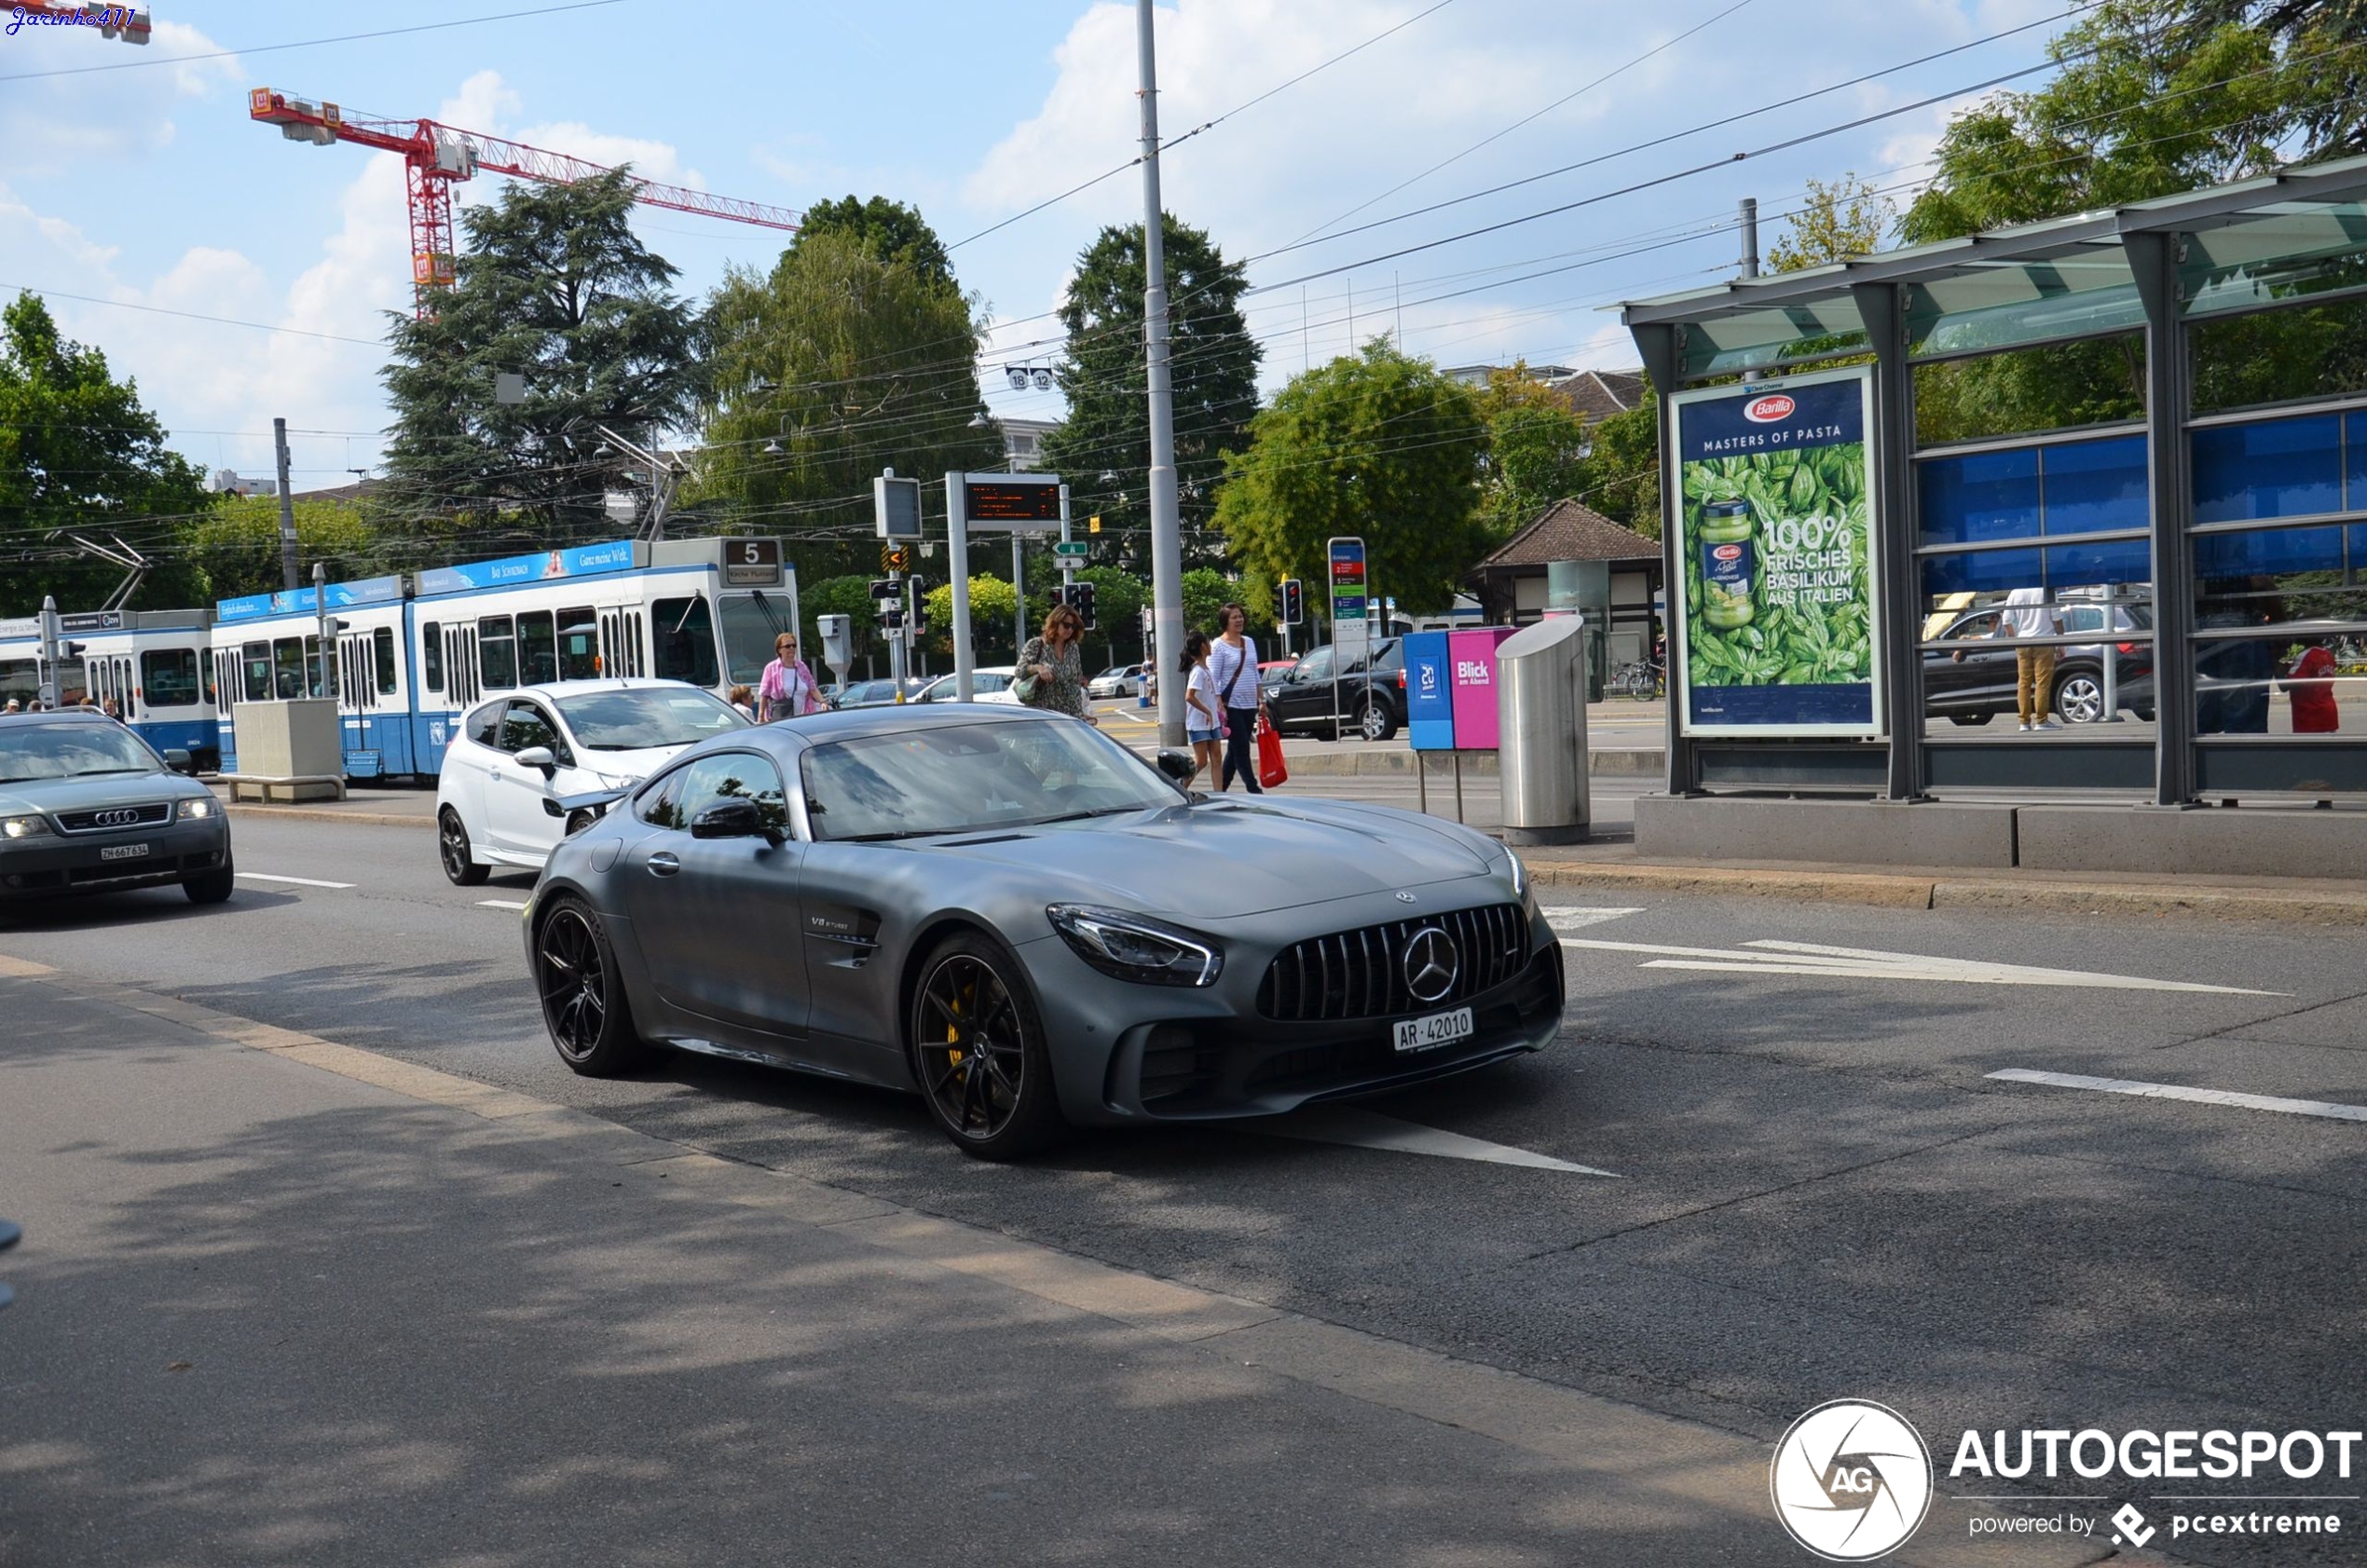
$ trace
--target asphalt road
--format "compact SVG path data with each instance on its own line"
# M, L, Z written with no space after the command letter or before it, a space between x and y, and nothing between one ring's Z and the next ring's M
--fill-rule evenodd
M1524 1062L1299 1125L1097 1136L1031 1167L987 1167L951 1150L910 1098L684 1056L628 1083L576 1079L549 1048L524 975L516 915L528 878L451 888L418 829L239 820L239 893L211 911L165 891L0 913L0 952L131 983L596 1111L640 1132L1771 1439L1810 1406L1842 1396L1881 1399L1944 1447L1964 1427L2358 1429L2367 1403L2360 1294L2367 1257L2367 1121L1991 1078L2017 1070L2367 1107L2367 942L2321 930L1649 897L1567 901L1571 1002L1561 1043ZM1388 1151L1334 1140L1404 1133L1407 1123L1608 1174ZM2313 1559L2284 1544L2180 1543L2198 1561L2358 1561L2367 1507L2345 1502L2352 1533ZM1957 1488L1985 1493L2093 1491L2069 1478ZM2360 1479L2300 1490L2367 1492Z

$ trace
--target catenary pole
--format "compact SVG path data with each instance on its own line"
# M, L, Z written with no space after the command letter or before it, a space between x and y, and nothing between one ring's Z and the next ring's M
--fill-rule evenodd
M299 585L298 541L294 514L291 488L291 461L284 417L275 417L273 421L280 505L280 539L284 589L293 593Z
M1163 673L1176 667L1184 635L1177 484L1174 451L1168 308L1163 253L1163 210L1160 189L1153 0L1137 0L1145 234L1145 335L1150 455L1149 483L1155 635L1155 668ZM1157 683L1160 745L1180 748L1186 744L1183 682L1165 678Z

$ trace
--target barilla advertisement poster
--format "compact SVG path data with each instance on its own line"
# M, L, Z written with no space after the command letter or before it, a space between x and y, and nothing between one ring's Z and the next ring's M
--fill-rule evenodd
M1871 366L1687 393L1673 398L1682 586L1676 639L1684 732L1703 736L1870 736L1881 734L1872 472L1867 437L1871 416Z

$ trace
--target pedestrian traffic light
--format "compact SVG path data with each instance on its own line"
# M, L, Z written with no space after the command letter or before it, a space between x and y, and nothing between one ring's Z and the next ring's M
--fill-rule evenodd
M1277 586L1278 620L1280 624L1293 626L1304 624L1303 586L1300 579L1285 579Z

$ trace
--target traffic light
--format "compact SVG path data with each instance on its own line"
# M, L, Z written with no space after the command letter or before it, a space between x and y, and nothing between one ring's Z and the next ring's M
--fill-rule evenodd
M893 600L900 598L902 592L901 584L888 579L878 579L869 580L869 596L876 601Z
M1300 579L1285 579L1277 586L1278 618L1280 624L1293 626L1304 624L1303 586Z
M1058 590L1059 601L1075 610L1082 619L1086 631L1098 630L1095 604L1095 584L1088 580L1072 582Z
M67 641L60 644L60 660L79 660L85 656L86 645L80 642Z
M925 577L916 575L907 579L910 593L910 626L916 636L925 634L927 627L925 602L929 585Z

